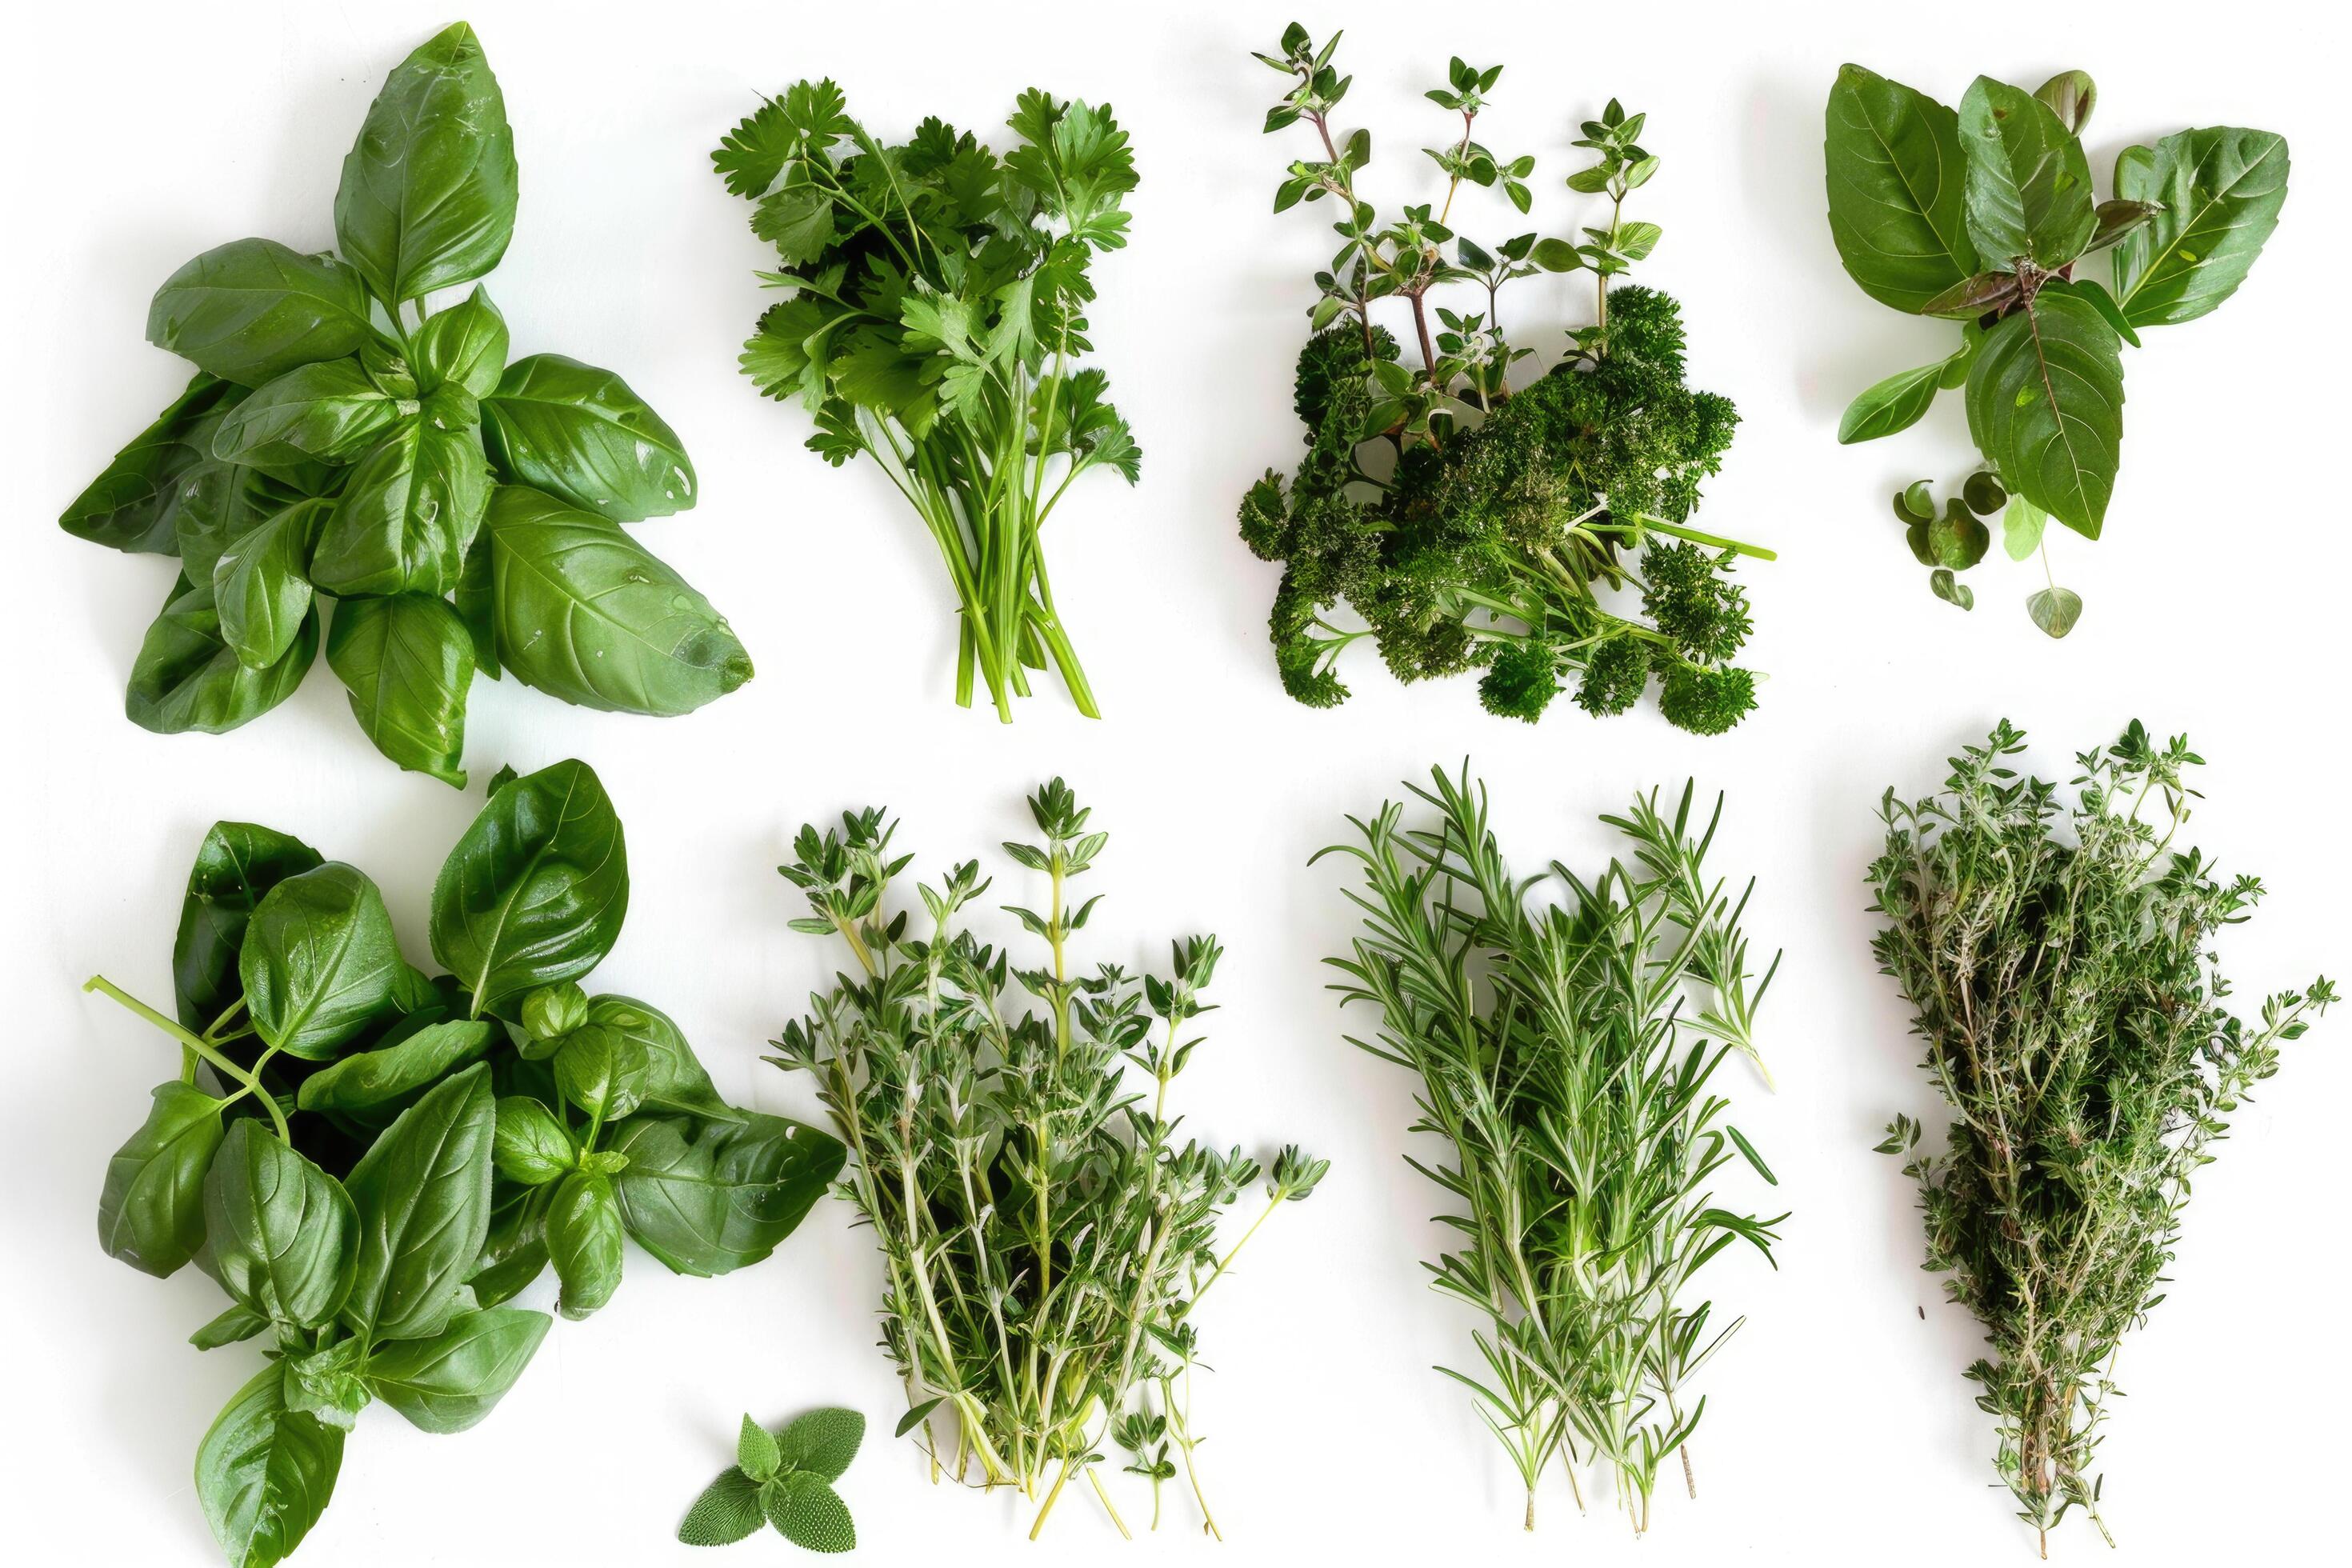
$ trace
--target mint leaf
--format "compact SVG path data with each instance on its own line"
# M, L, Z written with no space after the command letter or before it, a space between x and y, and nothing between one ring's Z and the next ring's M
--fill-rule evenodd
M698 1546L721 1546L741 1541L758 1530L765 1517L761 1502L760 1486L739 1468L731 1468L715 1479L696 1500L677 1531L677 1540L686 1544Z

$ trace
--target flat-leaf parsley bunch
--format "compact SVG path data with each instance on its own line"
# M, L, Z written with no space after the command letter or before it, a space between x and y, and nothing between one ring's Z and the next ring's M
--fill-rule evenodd
M1659 243L1659 226L1624 217L1625 199L1660 167L1640 142L1646 120L1612 100L1577 142L1595 161L1568 179L1570 189L1609 199L1608 221L1575 241L1525 233L1489 247L1454 232L1454 205L1465 184L1497 188L1519 214L1529 209L1533 157L1502 158L1475 140L1476 121L1502 70L1451 61L1446 86L1427 95L1458 121L1458 135L1426 152L1445 179L1443 201L1382 216L1356 189L1371 155L1370 133L1338 130L1329 118L1351 83L1331 63L1339 35L1320 47L1295 23L1265 63L1293 80L1265 120L1269 133L1304 123L1316 134L1313 155L1290 164L1275 205L1329 202L1341 245L1318 280L1312 335L1297 361L1295 408L1308 430L1308 452L1288 481L1272 469L1244 498L1240 530L1255 554L1286 564L1270 626L1284 688L1309 706L1333 706L1349 695L1333 669L1348 645L1369 637L1394 675L1408 681L1483 668L1479 696L1490 711L1534 721L1572 680L1576 704L1593 715L1626 712L1656 678L1664 716L1696 733L1721 733L1754 707L1754 673L1731 663L1750 631L1746 593L1729 575L1735 557L1772 552L1689 527L1702 480L1717 471L1738 418L1730 401L1685 384L1682 310L1671 297L1643 286L1611 287ZM1591 273L1595 315L1548 373L1514 386L1511 367L1534 353L1507 333L1499 303L1506 286L1544 271ZM1412 332L1412 356L1374 316L1401 306ZM1363 622L1351 629L1327 617L1343 600Z

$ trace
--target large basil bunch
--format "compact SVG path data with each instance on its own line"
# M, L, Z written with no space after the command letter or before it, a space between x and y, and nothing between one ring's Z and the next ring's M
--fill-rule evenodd
M2098 539L2119 471L2126 344L2138 348L2140 329L2190 321L2212 311L2241 285L2279 219L2291 164L2285 139L2267 132L2223 127L2186 130L2117 155L2111 199L2099 202L2081 136L2097 96L2086 72L2064 71L2032 92L1979 76L1955 110L1856 65L1843 66L1831 91L1825 113L1829 225L1845 269L1869 296L1897 310L1961 321L1959 343L1946 359L1883 380L1857 396L1842 419L1839 440L1849 444L1901 431L1923 417L1941 389L1963 389L1969 432L1996 483L1978 489L2005 503L2004 543L2017 558L2036 552L2048 518ZM1899 510L1924 563L1961 571L1984 556L1989 533L1961 511L1940 537L1924 492ZM2071 626L2080 600L2054 586L2033 604L2035 617L2054 637ZM2111 249L2106 284L2082 272L2088 255Z
M673 1022L650 1005L579 984L617 940L629 894L623 826L593 771L572 760L520 778L503 773L482 812L446 860L433 891L429 942L446 973L430 977L404 959L377 886L362 873L266 826L221 822L205 838L190 877L173 952L175 1019L98 978L90 982L179 1042L181 1072L155 1088L145 1121L111 1157L99 1205L100 1240L109 1254L158 1277L194 1260L231 1301L191 1339L202 1350L263 1336L268 1363L234 1396L197 1449L196 1492L232 1565L265 1568L291 1553L327 1505L348 1431L365 1405L381 1399L425 1432L456 1432L484 1417L523 1370L550 1324L547 1314L506 1304L552 1267L562 1316L583 1319L611 1299L629 1237L675 1272L709 1277L761 1261L793 1229L842 1167L844 1148L820 1131L727 1105Z
M745 649L712 605L618 525L690 508L697 479L677 434L615 374L554 354L509 361L509 326L482 288L428 315L425 296L484 277L507 250L517 209L517 167L501 92L470 26L457 23L419 47L384 82L345 162L334 209L337 252L307 256L267 238L240 239L199 255L163 283L151 308L148 337L199 367L186 389L62 514L67 531L121 550L178 555L183 570L132 666L126 707L132 721L157 732L232 730L283 701L306 675L321 645L370 740L400 764L461 786L466 698L474 675L509 669L523 682L584 707L660 715L684 714L737 688L752 674ZM322 632L321 599L341 600Z

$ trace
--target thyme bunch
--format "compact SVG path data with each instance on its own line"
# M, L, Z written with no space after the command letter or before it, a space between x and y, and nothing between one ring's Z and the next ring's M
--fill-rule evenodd
M918 890L929 925L917 935L891 888L912 858L890 854L897 824L877 808L845 814L838 832L803 826L783 875L805 894L812 912L793 929L843 939L856 964L776 1039L776 1066L810 1072L851 1154L842 1191L873 1228L885 1262L883 1342L900 1370L910 1406L899 1432L916 1432L940 1477L985 1489L1012 1485L1035 1504L1034 1540L1068 1484L1083 1479L1124 1535L1129 1530L1095 1469L1115 1441L1152 1485L1156 1529L1162 1485L1181 1470L1208 1534L1222 1538L1202 1490L1191 1403L1198 1304L1275 1210L1310 1194L1328 1165L1287 1147L1271 1163L1178 1137L1169 1091L1202 1041L1192 1031L1223 949L1213 935L1175 942L1167 974L1076 968L1069 949L1099 900L1072 903L1068 884L1091 869L1108 840L1058 778L1028 801L1042 844L1004 844L1008 858L1050 880L1045 912L1007 907L1043 948L1045 963L1024 969L968 929L967 913L991 885L971 860ZM1238 1239L1222 1243L1223 1212L1263 1179L1267 1201Z
M2026 738L2004 720L1982 745L1963 748L1940 795L1909 805L1885 795L1886 848L1868 874L1885 925L1873 950L1914 1009L1927 1070L1954 1114L1942 1153L1919 1153L1920 1123L1898 1115L1879 1151L1908 1156L1905 1172L1918 1183L1929 1269L1948 1274L1947 1293L1982 1322L1992 1352L1968 1369L2000 1431L1995 1466L2047 1555L2047 1532L2078 1506L2107 1534L2097 1510L2104 1479L2092 1473L2121 1339L2159 1300L2194 1174L2251 1087L2276 1071L2279 1048L2336 997L2327 979L2267 998L2256 1026L2232 1015L2211 938L2247 917L2263 891L2253 876L2220 877L2198 850L2171 847L2196 796L2184 775L2202 761L2180 736L2160 748L2136 721L2110 748L2079 754L2071 805L2055 785L2011 768Z
M1667 816L1654 791L1609 823L1632 849L1589 883L1555 860L1549 878L1515 878L1487 825L1487 796L1465 768L1457 779L1433 769L1432 789L1408 788L1439 814L1435 827L1406 827L1401 804L1353 823L1363 841L1328 848L1360 862L1363 885L1348 895L1366 917L1350 956L1328 960L1349 978L1334 989L1381 1012L1377 1038L1350 1042L1416 1074L1420 1116L1412 1130L1444 1139L1445 1157L1410 1162L1449 1194L1457 1242L1430 1268L1435 1287L1486 1318L1474 1334L1483 1370L1439 1369L1469 1387L1524 1483L1530 1530L1538 1480L1558 1458L1582 1508L1577 1468L1590 1463L1612 1477L1636 1532L1645 1531L1661 1464L1679 1453L1687 1489L1696 1495L1687 1445L1706 1405L1691 1381L1742 1321L1714 1329L1712 1301L1694 1299L1699 1272L1729 1245L1745 1239L1769 1258L1780 1222L1718 1206L1711 1184L1735 1156L1778 1184L1748 1141L1723 1120L1729 1105L1712 1083L1735 1051L1757 1062L1754 1017L1779 959L1754 976L1741 924L1748 893L1733 900L1704 867L1722 806L1694 837L1691 787ZM1558 884L1557 902L1528 899L1546 880Z

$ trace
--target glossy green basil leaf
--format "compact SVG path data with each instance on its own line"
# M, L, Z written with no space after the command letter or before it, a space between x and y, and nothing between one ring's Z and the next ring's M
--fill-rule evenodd
M559 1180L574 1166L577 1152L572 1139L550 1108L526 1096L504 1096L497 1100L494 1158L499 1176L521 1185L536 1187Z
M258 468L209 458L188 468L169 505L174 541L188 582L209 585L220 557L235 542L280 510L305 497L300 490Z
M174 1080L156 1086L145 1122L111 1155L99 1204L99 1236L106 1254L155 1277L169 1277L190 1259L205 1240L203 1194L205 1174L223 1139L220 1102L191 1086Z
M347 689L353 715L378 750L405 769L423 772L461 789L467 781L462 766L466 703L474 671L470 640L456 611L442 598L405 593L394 597L345 599L338 602L327 641L327 662Z
M1915 425L1930 409L1939 388L1945 367L1941 363L1895 374L1874 384L1855 398L1842 416L1837 438L1841 444L1853 444L1890 435Z
M125 713L134 723L155 733L227 732L277 706L300 684L317 653L318 627L315 611L305 616L283 658L265 669L245 667L224 639L212 584L191 586L184 577L147 633L133 664L125 700Z
M215 824L201 843L188 879L174 942L173 961L175 1008L181 1025L194 1032L204 1033L243 994L237 971L239 953L251 914L269 889L288 878L320 866L323 858L303 841L257 825L225 821Z
M146 430L126 446L59 516L59 526L73 536L127 552L171 554L178 551L174 502L183 478L191 468L208 460L219 414L245 395L242 387L199 371L182 393Z
M2154 149L2128 147L2116 161L2116 193L2120 199L2161 204L2161 209L2118 242L2113 256L2114 295L2127 321L2137 326L2179 323L2208 313L2237 290L2275 226L2286 195L2290 159L2286 140L2270 132L2229 127L2186 131L2163 139Z
M517 162L502 95L470 26L459 22L421 46L387 77L345 162L333 211L339 246L380 300L394 305L484 275L496 266L511 238L518 197Z
M546 1268L550 1258L535 1218L529 1237L478 1268L467 1283L478 1307L488 1309L507 1302L532 1284Z
M1944 290L1983 269L1968 228L1964 165L1958 118L1953 110L1906 87L1851 64L1843 66L1829 98L1826 117L1827 182L1832 234L1846 270L1869 296L1899 310L1916 312Z
M226 413L216 436L213 455L223 460L261 465L291 465L312 459L335 464L352 462L385 435L413 405L388 396L367 374L355 357L302 365L264 384Z
M566 981L536 989L524 998L520 1017L525 1032L534 1041L555 1041L589 1022L588 996L576 982Z
M349 1325L375 1342L430 1338L443 1331L461 1304L461 1287L481 1250L490 1218L495 1111L487 1064L477 1064L443 1081L401 1114L359 1161L346 1184L360 1215L361 1248L356 1281L342 1314Z
M436 1337L399 1342L375 1350L365 1363L363 1374L370 1390L423 1431L438 1435L462 1431L481 1420L516 1382L542 1341L551 1320L545 1313L509 1307L458 1313Z
M2030 306L2008 316L1989 331L1970 373L1964 397L1972 437L2011 489L2087 537L2097 539L2114 487L2119 460L2124 396L2120 339L2095 306L2074 295L2046 291Z
M307 564L320 529L334 509L331 501L311 499L295 502L234 540L217 559L214 571L215 599L223 640L247 668L266 669L283 658L309 617L314 596Z
M355 465L332 521L322 532L311 568L318 587L339 595L382 595L414 593L440 598L457 586L488 500L490 486L478 438L471 428L452 429L424 416L402 421Z
M344 1433L309 1414L286 1408L283 1371L274 1363L258 1373L230 1399L199 1445L194 1468L195 1489L209 1524L231 1568L271 1568L292 1554L326 1508L341 1467Z
M611 1146L630 1161L614 1183L624 1222L634 1239L675 1272L698 1276L719 1275L761 1261L791 1233L839 1173L845 1153L839 1142L812 1128L758 1113L743 1113L741 1121L730 1123L687 1117L640 1115L620 1125Z
M624 1228L612 1182L600 1172L573 1171L557 1184L544 1217L544 1238L561 1286L557 1310L569 1321L584 1320L611 1300L622 1277Z
M404 966L381 893L373 880L352 866L332 861L279 882L264 896L252 917L240 951L239 970L250 1018L262 1040L289 1055L311 1060L326 1060L390 1008Z
M477 287L467 300L431 315L412 336L413 358L422 386L427 393L446 384L459 386L478 399L487 397L497 388L506 365L510 338L506 321L483 288Z
M752 676L751 660L726 622L704 597L620 527L534 490L501 485L493 495L486 528L492 540L492 613L498 648L505 667L525 683L579 705L601 710L666 715L687 713L735 689Z
M330 1427L348 1432L372 1398L357 1370L363 1348L358 1340L344 1339L310 1352L289 1351L281 1358L284 1405L289 1411L310 1415Z
M596 1121L614 1121L631 1114L640 1104L651 1060L643 1041L600 1025L588 1024L565 1035L553 1059L557 1086L565 1100Z
M345 1056L304 1079L298 1092L298 1105L304 1110L364 1111L395 1104L434 1084L452 1071L486 1056L496 1037L495 1026L486 1021L442 1018L400 1033L393 1042Z
M239 1304L229 1307L190 1335L189 1343L198 1351L208 1351L251 1339L271 1326L268 1319Z
M695 504L697 480L689 459L675 433L617 374L558 355L540 353L509 366L493 394L482 400L485 438L505 480L538 489L614 521L624 522L672 514Z
M625 913L628 891L625 845L620 820L593 770L575 760L560 763L499 787L446 860L433 890L430 922L433 952L475 998L477 1011L506 1014L534 988L585 974L611 951Z
M209 374L255 388L302 365L350 356L372 337L369 304L360 274L330 255L305 256L272 240L247 237L200 254L173 275L153 297L147 326L149 341L195 363Z
M495 618L495 582L488 531L478 531L466 555L454 598L455 606L467 629L474 654L477 672L494 680L499 679L503 669L496 647Z
M214 1276L233 1299L272 1321L313 1331L332 1320L351 1290L357 1262L358 1229L354 1205L340 1184L257 1120L245 1117L230 1127L205 1182L203 1205Z
M1970 240L1989 266L2006 268L2028 260L2046 271L2059 270L2083 253L2096 228L2095 202L2087 159L2079 142L2046 102L2021 89L1979 75L1964 94L1958 111L1960 141L1966 162L1966 207Z
M624 995L599 995L587 1002L586 1020L612 1030L643 1047L648 1066L641 1087L639 1109L656 1112L683 1113L725 1121L741 1121L746 1115L723 1100L675 1022L662 1012L643 1002Z

